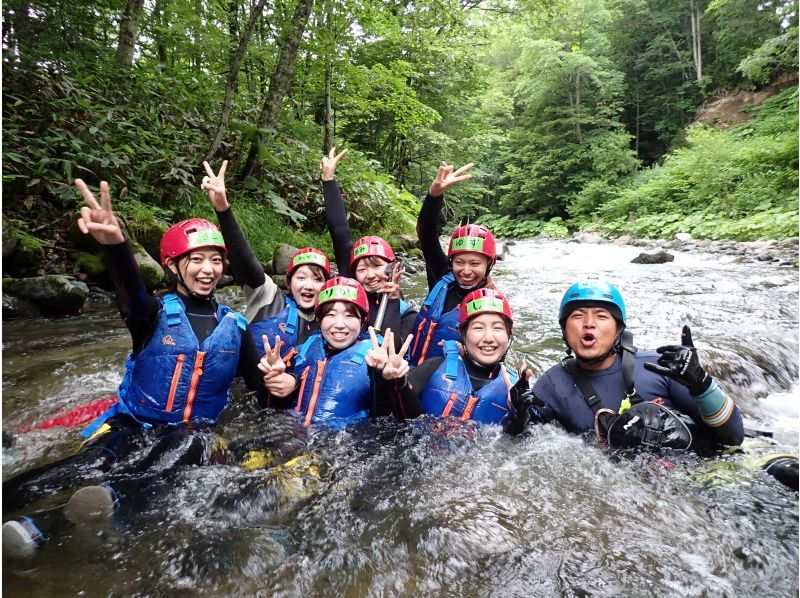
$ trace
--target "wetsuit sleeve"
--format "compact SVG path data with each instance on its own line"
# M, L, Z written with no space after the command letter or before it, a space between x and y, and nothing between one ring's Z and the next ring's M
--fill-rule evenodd
M263 351L259 351L248 328L242 335L242 341L240 350L239 367L239 372L242 376L247 387L252 391L256 392L260 404L267 393L263 380L263 373L258 368L258 363L261 357Z
M443 361L443 357L435 357L427 360L410 372L403 381L397 381L395 388L395 412L398 417L405 419L413 419L424 413L421 402L422 394L433 374Z
M449 271L449 261L439 242L438 233L440 226L441 212L443 204L443 196L433 197L428 193L424 200L418 216L416 227L418 238L425 262L426 267L429 290Z
M246 302L245 317L252 322L264 320L277 314L285 305L283 295L278 287L270 277L266 275L260 262L252 250L230 207L222 212L216 211L225 242L233 276L236 282L242 285Z
M111 277L121 302L120 310L122 317L132 336L134 355L138 354L153 334L160 309L160 302L148 292L143 281L127 239L120 244L103 246L105 257Z
M349 264L353 242L343 199L336 179L323 182L323 193L325 214L334 249L334 255L338 270L340 276L354 277Z
M409 307L405 313L401 315L400 328L400 337L399 340L401 345L410 333L412 336L415 332L415 327L418 311Z
M741 414L732 399L728 397L716 381L712 380L710 387L703 393L690 399L696 406L698 413L691 413L692 418L708 432L715 441L727 445L740 445L744 439L744 430ZM676 382L670 380L671 394L670 399L678 403L672 393L688 394L688 390ZM685 404L685 398L681 397L681 402Z

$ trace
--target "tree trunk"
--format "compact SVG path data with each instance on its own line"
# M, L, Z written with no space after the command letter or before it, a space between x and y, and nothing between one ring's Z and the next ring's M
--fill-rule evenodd
M287 26L280 45L280 52L274 73L271 79L265 102L258 119L257 124L260 129L267 129L273 127L277 118L282 101L292 77L296 54L312 8L314 0L298 0L291 22ZM259 164L259 146L268 141L258 133L251 146L249 154L241 174L242 177L251 176Z
M153 12L153 17L155 21L155 38L159 63L166 65L167 59L167 50L163 38L164 5L165 0L156 0Z
M328 38L324 86L324 103L323 128L323 153L327 154L333 145L332 124L332 105L331 96L332 64L334 48L334 38L332 29L333 23L333 8L331 0L326 1L325 28L326 34Z
M263 10L266 0L259 0L251 13L244 31L239 38L238 45L231 55L225 92L219 119L218 127L210 148L204 159L209 161L214 158L220 146L228 127L228 123L232 109L233 99L236 92L238 76L245 53L255 25ZM234 1L231 6L235 5Z
M692 47L693 59L696 75L696 79L699 83L702 78L702 52L700 26L700 19L701 15L699 6L696 0L690 0L690 14L692 34Z
M122 67L128 68L132 65L135 47L138 34L140 20L143 12L144 4L144 0L128 0L123 18L120 25L119 39L115 59L117 64Z
M581 132L580 117L581 119L580 108L580 101L581 97L580 92L580 73L579 70L576 74L575 83L575 130L577 141L580 145L582 139Z

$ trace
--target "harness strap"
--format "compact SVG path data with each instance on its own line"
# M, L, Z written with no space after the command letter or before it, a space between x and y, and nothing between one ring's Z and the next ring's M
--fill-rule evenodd
M596 414L599 409L600 399L586 376L583 374L578 366L576 358L572 357L567 357L562 361L562 365L572 377L582 394L587 403Z
M452 272L449 272L441 278L431 291L423 303L423 307L432 307L443 293L446 295L446 293L450 286L455 282L455 278ZM437 317L441 314L436 314Z
M177 295L171 292L163 297L164 308L168 326L173 326L180 325L181 321L181 312L183 311L181 302Z
M636 395L634 380L635 355L638 349L633 344L633 335L626 329L622 334L620 339L622 348L621 369L625 386L626 398L631 399L638 398L634 402L642 402L642 399Z
M452 340L446 340L444 343L444 350L446 366L445 371L445 375L448 379L455 380L458 375L458 362L460 356L456 341Z
M285 326L285 332L293 337L297 329L298 319L298 310L296 304L293 299L287 297L286 301L288 308L287 320Z

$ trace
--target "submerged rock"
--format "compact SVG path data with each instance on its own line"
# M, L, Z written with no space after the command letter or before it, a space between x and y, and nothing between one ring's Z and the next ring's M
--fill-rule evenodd
M631 261L631 263L642 264L660 264L674 261L674 256L668 252L663 250L652 253L642 253Z
M5 293L31 303L45 314L50 315L63 315L79 313L89 295L89 289L86 284L69 276L61 275L50 275L37 277L17 279L7 278L3 280L3 289Z

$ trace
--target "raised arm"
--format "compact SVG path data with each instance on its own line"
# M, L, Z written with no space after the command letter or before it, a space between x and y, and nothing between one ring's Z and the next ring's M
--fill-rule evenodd
M335 172L339 162L347 155L348 149L342 150L339 154L335 154L335 148L331 148L329 154L321 159L320 166L322 174L324 206L326 219L334 248L334 255L340 276L354 277L349 262L353 243L345 205L338 184L335 179Z

